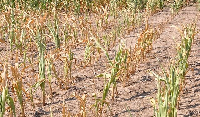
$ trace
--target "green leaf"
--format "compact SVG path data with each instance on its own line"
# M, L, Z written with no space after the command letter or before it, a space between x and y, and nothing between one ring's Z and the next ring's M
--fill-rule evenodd
M15 117L16 117L15 108L14 102L12 98L9 96L8 97L8 103L11 108L12 111Z

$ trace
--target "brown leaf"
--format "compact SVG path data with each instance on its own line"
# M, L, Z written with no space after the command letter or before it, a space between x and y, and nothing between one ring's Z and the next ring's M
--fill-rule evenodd
M2 43L6 43L5 42L3 39L0 39L1 44Z

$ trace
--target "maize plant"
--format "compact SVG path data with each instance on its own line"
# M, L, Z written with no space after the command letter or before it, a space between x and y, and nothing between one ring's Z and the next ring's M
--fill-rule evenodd
M11 111L14 116L15 117L16 117L15 111L15 107L14 102L8 91L8 88L6 87L4 87L1 95L0 96L0 117L3 117L4 113L5 115L6 108L5 107L7 103L8 105L11 109Z
M10 32L10 41L11 51L13 48L14 43L15 45L15 40L16 36L14 30L15 32L15 19L14 14L15 16L14 12L14 8L12 8L11 10L11 14L10 18L11 16L10 29L11 27Z
M122 47L120 46L118 51L115 55L115 57L114 62L111 61L108 53L100 44L95 38L95 41L98 47L99 47L104 51L106 55L108 60L109 60L109 63L111 67L111 71L110 74L101 74L96 77L105 77L105 79L109 78L109 80L104 86L102 99L96 99L96 101L94 105L92 105L96 108L97 116L100 108L100 114L102 113L102 109L105 103L109 108L108 102L106 102L106 98L108 94L109 90L111 86L112 85L113 85L112 90L112 100L114 100L114 90L115 92L115 89L117 94L117 90L116 83L117 79L121 74L121 69L123 69L123 65L125 64L122 64L127 62L127 51L124 51Z
M147 9L150 10L151 13L157 12L155 11L157 10L159 9L157 8L162 9L164 4L164 0L148 0L147 5Z
M45 51L45 47L43 38L40 32L39 31L38 29L36 36L37 40L37 44L39 53L39 72L40 82L40 86L42 90L43 105L45 105L45 56L44 58Z
M91 52L92 54L91 50L91 46L89 40L88 42L85 49L85 54L84 59L85 65L88 65L88 63L91 63Z
M192 44L192 42L196 33L195 30L195 24L191 24L190 26L184 28L183 32L181 32L181 37L182 41L179 47L178 47L176 59L175 63L170 65L170 70L168 75L163 69L164 76L157 75L156 73L152 72L151 73L155 76L156 76L158 92L157 94L157 98L156 100L152 99L151 102L153 103L155 115L157 117L177 117L177 114L178 100L183 87L184 87L185 76L187 72L188 64L188 59ZM164 83L164 85L160 85L163 83Z
M11 67L12 75L14 78L14 80L12 84L13 84L13 87L17 95L20 105L21 109L21 113L22 117L25 117L24 107L23 94L23 89L24 91L23 87L22 78L18 71L18 64L15 64L15 67Z
M183 7L184 3L185 5L186 0L174 0L174 1L171 6L172 12L172 14L177 13L180 8Z
M48 27L50 31L53 36L54 41L56 46L56 48L60 48L60 42L59 33L58 18L56 8L56 3L57 3L55 0L55 6L52 10L54 18L53 22L54 21L53 25L51 24L48 25Z
M50 58L46 60L48 61L46 61L48 66L47 70L48 69L47 75L48 73L48 79L49 81L50 93L52 99L52 88L51 84L52 78L52 65L53 61L51 57L49 56L47 57Z
M69 83L72 78L71 71L72 73L72 65L74 57L73 51L72 53L70 48L69 52L68 57L65 57L64 71L64 73L66 81L66 89L69 87Z
M133 50L133 51L130 50L129 62L127 63L129 67L130 65L130 70L129 70L132 75L135 71L138 64L145 59L146 54L152 49L152 42L158 38L160 34L157 29L153 29L149 28L148 21L146 21L146 26L145 30L143 30L138 39L136 45Z
M4 72L1 74L2 78L3 82L2 80L2 85L3 89L0 95L0 117L3 117L4 113L5 115L6 108L6 104L8 104L8 105L11 109L11 117L14 113L14 116L16 117L15 111L15 107L14 102L12 98L9 93L7 85L8 73L8 65L9 64L5 63L4 68Z

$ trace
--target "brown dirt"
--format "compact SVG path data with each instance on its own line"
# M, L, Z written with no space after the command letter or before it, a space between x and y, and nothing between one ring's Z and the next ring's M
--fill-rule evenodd
M182 28L183 25L191 23L196 19L197 28L199 31L200 27L200 19L199 15L200 13L197 9L195 4L186 7L180 10L176 16L171 17L171 13L170 9L166 8L150 17L149 21L150 27L155 27L164 22L168 21L163 27L163 31L160 36L153 44L153 50L149 53L144 61L140 65L137 70L135 74L132 74L130 79L125 86L120 82L117 83L118 94L112 103L111 98L112 97L108 96L108 100L110 103L110 107L113 114L112 116L106 106L105 107L104 112L102 116L125 117L129 116L138 117L149 117L153 116L153 108L150 102L150 97L155 97L157 89L156 88L156 82L154 77L149 75L148 69L157 72L161 71L161 65L166 69L170 62L176 54L176 49L177 43L180 43L180 37L179 32L174 28L170 26L174 25L180 28ZM105 72L105 66L104 61L100 59L93 67L89 67L78 69L77 71L73 71L74 84L70 86L68 90L61 90L58 86L58 84L55 79L52 80L53 94L53 99L47 98L45 106L42 106L40 92L41 94L40 87L36 91L36 95L34 96L36 105L36 109L31 107L30 103L25 104L25 111L27 116L34 117L45 117L50 116L50 107L54 117L62 117L62 108L63 100L69 112L74 114L79 112L79 101L71 95L75 92L80 96L86 93L87 97L87 102L86 104L87 108L88 116L94 116L94 113L89 109L92 104L94 104L94 98L92 97L92 93L96 93L99 98L102 94L104 79L96 78L95 75ZM180 104L178 111L178 116L183 117L188 117L192 116L195 117L200 116L200 34L198 33L195 37L189 59L190 68L186 76L186 83L184 91L181 95ZM131 46L134 47L139 31L135 31L130 33L130 35L125 36L124 40L127 46ZM5 55L6 49L5 45L1 45L0 49L1 53L1 57ZM57 68L59 65L64 63L61 61L56 64ZM47 85L47 94L49 94L49 90ZM18 114L20 110L17 108Z

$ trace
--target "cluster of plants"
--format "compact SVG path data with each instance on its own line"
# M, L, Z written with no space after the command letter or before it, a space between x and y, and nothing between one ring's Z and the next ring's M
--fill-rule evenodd
M36 91L40 87L42 103L45 107L48 92L52 98L53 93L52 80L56 80L58 88L66 90L71 86L75 78L73 75L74 71L78 71L78 69L82 69L93 66L99 59L103 59L108 64L108 68L96 77L101 77L105 78L105 83L101 98L95 94L95 101L93 106L95 109L98 116L101 116L105 104L109 105L108 100L109 90L112 86L112 98L114 101L115 93L117 94L117 80L121 81L125 83L129 80L130 76L134 74L139 64L144 60L146 55L152 48L153 41L158 38L160 34L159 29L151 28L148 23L148 18L153 14L163 9L163 7L169 4L167 0L72 0L0 0L0 42L6 46L6 55L0 59L0 68L2 69L0 79L0 107L0 116L3 117L6 111L9 111L10 116L16 116L16 103L21 109L21 116L25 117L25 104L30 103L35 108L35 98ZM122 41L124 36L130 34L134 29L144 25L145 26L140 35L134 48L128 49ZM76 92L73 96L77 98L80 102L80 113L76 115L86 117L86 95L80 96ZM64 103L63 102L63 117L72 115L69 111L68 113ZM118 47L116 51L114 57L108 53ZM83 48L80 55L76 55L77 48ZM180 7L178 0L175 7ZM53 116L52 111L50 111L52 116Z
M153 72L150 72L155 76L156 76L158 92L157 95L156 100L152 99L151 101L154 107L154 113L156 117L164 117L162 116L171 117L177 117L178 103L180 99L180 95L183 90L185 83L185 76L188 70L188 58L190 54L192 43L194 39L194 37L196 33L196 28L195 24L192 24L184 28L182 32L180 29L179 29L181 32L181 44L178 46L177 51L177 55L174 62L171 63L169 70L169 72L168 72L163 69L163 76L160 75Z

